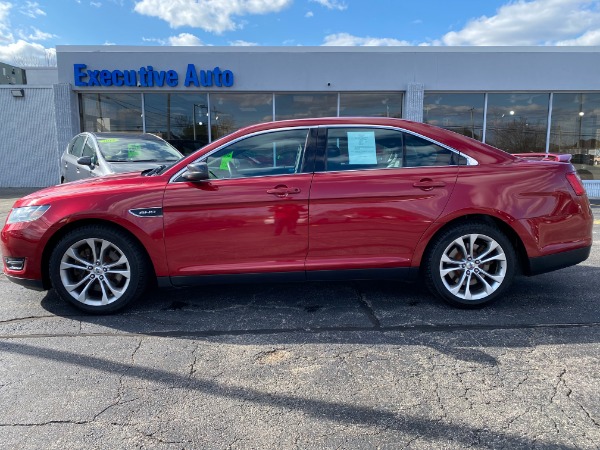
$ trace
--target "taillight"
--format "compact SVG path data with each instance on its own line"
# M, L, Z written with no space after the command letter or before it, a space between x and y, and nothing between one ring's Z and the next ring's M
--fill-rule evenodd
M576 172L570 172L566 174L566 177L569 183L575 192L577 196L581 196L582 195L586 192L584 187L579 176L578 176Z

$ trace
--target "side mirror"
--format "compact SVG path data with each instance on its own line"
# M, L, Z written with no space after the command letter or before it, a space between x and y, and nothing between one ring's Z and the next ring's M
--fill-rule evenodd
M88 166L92 167L94 165L92 159L92 157L88 156L84 156L77 159L77 164L82 165Z
M209 171L206 162L198 162L200 163L191 164L187 166L187 170L180 176L187 181L194 182L204 181L209 179Z

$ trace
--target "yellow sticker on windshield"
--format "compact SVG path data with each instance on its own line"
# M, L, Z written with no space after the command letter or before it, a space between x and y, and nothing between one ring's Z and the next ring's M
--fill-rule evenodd
M116 138L109 138L105 139L101 139L97 141L100 143L109 143L116 142L119 140Z
M228 165L229 161L231 161L233 157L233 151L223 156L222 155L221 163L219 169L224 170L228 170Z

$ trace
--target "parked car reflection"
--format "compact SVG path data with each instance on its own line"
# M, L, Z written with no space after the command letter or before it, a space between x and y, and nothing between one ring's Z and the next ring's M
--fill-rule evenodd
M110 174L141 171L155 168L162 165L171 165L183 157L181 153L164 140L154 135L147 133L134 134L126 133L98 132L85 132L76 136L70 141L61 158L61 183Z

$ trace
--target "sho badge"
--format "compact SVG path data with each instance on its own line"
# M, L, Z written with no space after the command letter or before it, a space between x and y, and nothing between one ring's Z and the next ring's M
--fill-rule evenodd
M141 208L133 209L129 210L129 213L135 216L140 217L160 217L164 214L162 208L158 207L154 207L152 208Z

